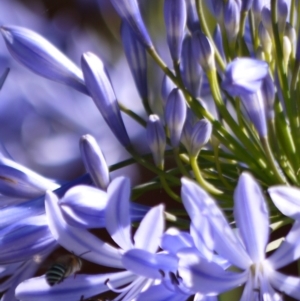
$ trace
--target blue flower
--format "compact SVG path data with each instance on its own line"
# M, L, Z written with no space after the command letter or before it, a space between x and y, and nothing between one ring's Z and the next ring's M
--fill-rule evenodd
M300 292L300 278L285 275L276 270L292 262L300 257L299 250L300 243L299 234L300 223L295 223L282 244L270 257L266 258L266 250L269 237L269 215L264 196L259 186L250 174L244 172L240 177L234 195L234 216L238 232L234 232L213 199L195 183L186 179L182 179L182 199L191 219L192 224L196 231L206 231L209 235L206 244L219 255L226 259L233 265L241 269L242 273L235 273L224 270L206 258L200 256L191 250L187 250L179 263L179 274L184 280L186 286L195 291L211 293L211 292L220 293L246 283L241 300L255 300L261 296L275 300L281 300L278 291L282 292L299 300ZM196 240L198 235L195 231Z

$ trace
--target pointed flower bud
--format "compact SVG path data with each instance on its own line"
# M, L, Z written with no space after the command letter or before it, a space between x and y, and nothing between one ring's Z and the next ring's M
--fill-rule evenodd
M270 74L267 74L267 75L264 79L262 84L261 91L264 102L266 104L266 108L267 118L270 119L274 118L274 110L275 90L275 86Z
M164 108L165 107L168 97L171 92L176 86L172 80L166 75L164 75L161 88L161 95L163 103Z
M164 129L159 117L156 115L150 115L149 118L147 125L147 138L148 144L152 153L154 161L156 166L162 168L164 164L164 154L166 146L166 137Z
M271 12L270 9L265 6L264 6L261 12L261 20L265 28L268 32L271 37L273 37L273 33L272 22Z
M258 32L263 49L266 54L270 55L272 50L272 40L268 32L265 28L262 22L259 24L258 31Z
M239 30L240 16L240 8L238 4L235 0L228 0L224 8L224 24L229 41L233 41L235 40Z
M203 119L199 121L192 127L188 122L186 125L185 134L185 138L183 142L190 156L195 157L193 156L198 156L199 153L201 149L209 140L211 136L212 132L212 127L211 123L207 120Z
M41 36L31 30L16 26L2 26L1 31L9 51L14 58L20 63L39 75L52 80L69 86L83 93L88 94L83 78L81 70L70 60L48 41Z
M226 62L225 51L224 53L223 42L221 30L219 24L217 24L214 31L213 38L216 46L224 62Z
M196 59L194 55L192 42L192 38L190 35L186 35L183 42L182 51L181 68L182 66L182 78L185 85L192 95L196 97L200 96L200 90L202 82L202 70L198 63L197 64Z
M290 41L292 48L292 55L293 59L295 57L296 45L296 31L295 29L290 23L286 22L285 31L285 36L287 36Z
M196 31L201 29L197 13L196 8L195 0L186 0L187 10L187 26L190 32L192 33Z
M186 20L186 7L185 0L165 0L164 5L164 17L167 34L167 40L172 59L175 62L179 62L180 58L183 37Z
M250 94L243 94L241 97L242 103L247 112L249 118L253 124L257 131L260 137L266 137L268 133L267 129L266 114L266 106L264 101L260 90L258 92Z
M282 43L283 49L283 59L285 68L287 69L287 68L292 51L292 46L290 41L288 37L284 35Z
M253 2L253 0L242 0L242 11L249 11L252 6Z
M135 33L127 22L123 20L121 28L121 35L123 46L128 63L136 85L139 94L142 99L148 99L147 71L147 65L146 50L144 46L140 42L137 38Z
M208 0L210 1L206 1L206 3L211 12L216 18L218 22L218 23L222 20L223 16L223 0Z
M288 8L287 4L285 0L278 0L277 5L278 23L278 28L280 33L283 33L284 31L287 18L288 14Z
M150 37L146 28L139 10L137 0L110 0L110 1L120 16L121 18L126 20L137 35L137 36L141 43L145 45L148 48L153 48L153 45Z
M103 63L97 56L90 52L88 52L83 54L81 62L85 81L88 90L95 103L102 115L104 119L112 131L119 141L125 148L130 145L130 141L122 119L120 111L116 97L107 74Z
M105 159L94 137L90 135L86 134L86 135L82 136L80 142L80 149L82 158L86 169L92 179L94 184L101 189L106 190L108 186L110 181L109 174L109 170Z
M193 48L194 54L202 68L206 71L209 70L213 70L215 69L214 50L209 40L202 32L198 31L193 34Z
M249 94L256 92L261 87L262 81L268 73L268 65L266 62L255 59L249 58L237 58L227 65L225 73L225 78L222 84L223 89L224 89L233 96L240 96L244 94Z
M165 110L165 118L166 124L168 128L170 136L171 144L174 147L178 147L180 142L181 137L183 128L185 121L187 112L187 108L184 96L181 90L177 89L173 89L168 98Z

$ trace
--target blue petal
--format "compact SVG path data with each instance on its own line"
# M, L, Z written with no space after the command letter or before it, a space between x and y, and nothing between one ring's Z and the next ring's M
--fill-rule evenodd
M233 264L243 269L248 268L251 264L251 260L238 239L233 232L220 209L218 207L215 202L202 188L192 181L184 178L182 180L182 188L181 192L183 203L192 221L195 221L203 219L207 219L212 235L214 247L215 250L219 255L228 260Z
M269 187L268 192L272 200L277 208L285 215L294 219L299 220L300 220L300 189L295 187L281 186L274 186L270 188Z
M104 214L107 203L107 194L103 191L89 186L79 185L70 189L59 202L61 208L65 219L69 225L76 227L85 228L101 228L105 227L105 223Z
M49 286L44 276L29 279L21 283L16 289L16 297L22 301L46 301L61 300L68 301L81 300L82 296L85 299L102 293L108 291L109 289L105 282L109 279L110 284L116 287L128 284L137 277L130 272L126 271L124 272L112 273L108 274L90 275L79 274L74 277L65 278L63 282L52 287Z
M265 257L265 251L269 236L269 216L268 211L262 190L251 175L244 172L240 177L234 193L234 216L240 233L249 255L254 263L257 263L263 261Z
M9 263L27 260L36 254L54 246L56 242L51 233L48 227L47 223L47 219L45 215L41 215L39 216L35 216L23 219L18 222L16 222L0 231L0 246L1 250L0 255L0 264L4 264Z
M130 179L123 177L118 177L112 181L108 188L108 202L105 215L106 225L107 230L112 238L122 249L126 250L132 248L133 246L131 238L131 224L130 215L129 200L131 191L130 190Z
M0 28L8 49L13 57L19 62L37 74L47 78L70 86L83 93L88 94L84 83L82 74L79 68L55 47L41 36L31 30L16 26L4 26Z
M195 292L200 292L203 294L219 294L237 287L243 284L246 280L248 276L248 271L240 273L236 273L228 271L224 271L220 266L212 262L207 262L204 258L199 256L193 252L188 250L183 252L179 253L179 269L178 267L179 276L182 277L184 284L190 289Z
M272 271L274 272L269 275L269 280L272 286L277 290L286 294L287 295L292 297L296 299L296 300L300 300L300 279L299 277L289 276L283 274L276 271Z
M134 243L135 247L146 250L150 252L156 252L159 246L162 235L165 227L164 212L164 207L162 204L151 209L146 215L141 222L134 236Z
M160 271L173 271L173 272L177 270L177 258L171 255L162 253L160 254L153 254L147 251L139 249L132 249L124 253L122 260L125 268L137 274L148 278L157 279L161 279L163 275L162 275Z
M90 52L88 52L83 54L81 62L83 72L86 85L89 92L95 103L102 115L104 119L112 131L119 141L124 147L128 147L130 145L130 141L122 119L120 111L116 97L107 74L103 63L97 56Z
M157 285L153 285L148 289L144 292L143 292L137 297L136 301L154 301L152 300L159 301L185 301L190 296L186 294L182 294L177 291L172 291L168 289L163 285L165 284L159 284Z
M278 269L283 267L300 258L300 241L299 237L300 229L300 221L296 221L291 229L285 239L280 246L268 259L274 269Z
M83 254L81 257L92 262L111 267L122 268L119 251L106 243L105 243L87 231L83 229L73 227L67 224L64 220L62 213L58 204L58 200L55 194L49 191L48 190L45 200L45 208L49 226L53 236L59 244L71 252L78 255Z
M225 78L221 86L226 90L233 96L239 96L243 94L252 93L250 94L257 92L260 88L262 84L262 80L265 78L268 73L268 66L266 62L255 59L249 58L237 58L227 65L225 73Z
M175 228L169 228L164 234L162 238L161 244L161 248L166 251L170 252L172 254L176 255L176 253L182 249L189 247L194 247L194 243L193 239L190 235L190 234L179 230Z

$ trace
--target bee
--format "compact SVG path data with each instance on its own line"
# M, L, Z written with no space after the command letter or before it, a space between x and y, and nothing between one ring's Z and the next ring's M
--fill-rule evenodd
M68 254L60 257L54 262L46 273L46 279L47 283L51 286L61 283L65 278L73 274L75 274L80 270L82 266L82 263L81 259L77 256L73 254Z

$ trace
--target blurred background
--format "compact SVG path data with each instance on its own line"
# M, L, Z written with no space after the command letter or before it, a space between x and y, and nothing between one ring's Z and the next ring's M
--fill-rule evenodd
M80 137L84 134L89 133L95 136L109 164L113 164L127 158L127 154L106 125L91 98L62 85L36 75L22 66L11 57L7 50L2 38L0 38L0 74L9 66L10 72L0 94L0 140L4 147L15 160L48 177L64 180L73 179L84 172L78 145ZM1 24L22 26L35 31L51 42L79 66L82 52L92 51L103 60L108 70L114 89L119 101L137 113L145 116L144 110L142 106L123 52L119 34L120 21L109 0L43 0L1 0L0 8ZM164 58L169 61L169 55L162 52L167 50L162 17L162 1L148 1L144 0L139 2L146 23ZM123 114L126 126L133 143L140 153L149 152L145 142L145 131L136 123ZM149 71L150 95L153 106L160 101L160 87L163 74L152 66ZM132 176L133 182L138 181L139 171L135 165L129 169ZM155 20L154 28L149 21L151 18ZM125 171L115 172L113 177L120 173ZM158 112L162 109L158 107Z

